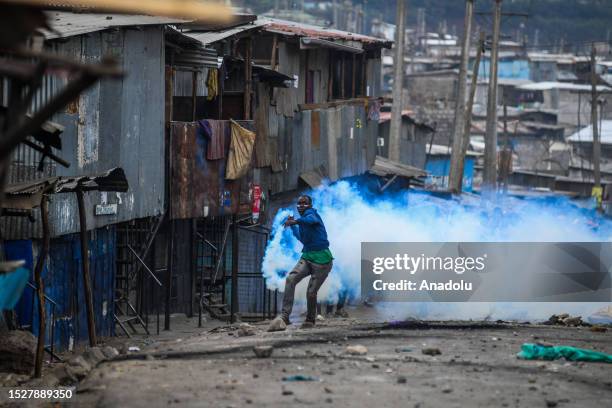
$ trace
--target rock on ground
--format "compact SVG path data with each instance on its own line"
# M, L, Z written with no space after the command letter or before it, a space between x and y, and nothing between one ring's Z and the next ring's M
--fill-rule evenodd
M5 332L0 334L0 371L5 372L9 372L21 374L31 374L34 368L36 351L36 345L37 339L29 332L18 330Z

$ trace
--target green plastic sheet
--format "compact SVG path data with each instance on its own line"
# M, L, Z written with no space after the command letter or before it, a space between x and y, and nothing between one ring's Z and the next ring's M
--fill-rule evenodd
M521 348L521 351L517 354L517 358L529 360L554 360L564 358L569 361L597 362L612 363L612 355L592 350L578 348L570 346L547 346L538 344L524 343Z

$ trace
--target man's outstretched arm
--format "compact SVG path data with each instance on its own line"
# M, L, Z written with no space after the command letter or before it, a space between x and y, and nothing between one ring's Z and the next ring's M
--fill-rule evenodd
M297 224L302 225L312 225L320 223L319 219L316 215L311 213L311 214L306 215L299 218L299 219L295 220Z

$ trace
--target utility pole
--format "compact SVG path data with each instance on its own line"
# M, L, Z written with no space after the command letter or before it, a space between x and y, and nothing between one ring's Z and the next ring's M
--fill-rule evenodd
M592 196L596 196L598 210L601 210L602 198L602 191L600 175L600 145L598 124L597 115L597 83L596 60L596 52L595 45L593 42L591 52L591 119L592 127L593 149L593 168L594 184L592 192Z
M462 153L463 133L465 120L466 102L466 89L467 73L469 58L470 41L473 9L473 0L466 0L464 28L464 32L462 44L461 59L458 83L457 101L456 105L452 138L452 147L449 178L449 190L454 193L459 193L461 190L462 178L462 174L459 174L460 161L460 157Z
M503 88L502 90L503 112L503 123L504 143L504 147L500 156L501 161L500 165L501 169L501 176L503 188L503 192L506 193L507 191L508 176L511 170L510 166L512 161L510 145L507 123L507 104L506 95Z
M483 182L482 189L496 191L497 173L497 94L498 62L498 52L501 18L502 0L495 0L495 8L493 26L492 45L490 61L490 73L488 91L487 111L485 145Z
M485 43L485 32L481 30L476 57L473 68L472 78L470 86L470 90L468 100L465 116L465 121L462 139L461 154L459 157L458 174L460 179L463 179L465 159L470 140L472 112L474 102L481 59ZM459 184L460 188L458 192L461 193L462 184Z
M335 29L339 29L338 22L338 0L333 0L333 26Z
M394 161L400 161L400 136L402 124L402 117L401 115L404 72L403 67L405 30L406 4L406 0L397 0L396 26L394 66L393 100L392 111L392 115L390 127L388 158Z

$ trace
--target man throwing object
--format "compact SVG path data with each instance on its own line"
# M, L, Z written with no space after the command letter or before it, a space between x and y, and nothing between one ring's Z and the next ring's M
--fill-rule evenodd
M327 277L332 268L333 258L329 248L326 229L320 216L312 206L312 197L304 195L298 198L297 208L301 218L295 219L290 216L284 223L285 228L290 227L295 237L303 244L302 256L286 279L281 315L272 322L268 331L275 331L284 330L290 323L289 318L293 307L295 288L300 281L310 275L307 291L307 317L301 328L310 328L314 326L316 317L317 295L319 289Z

